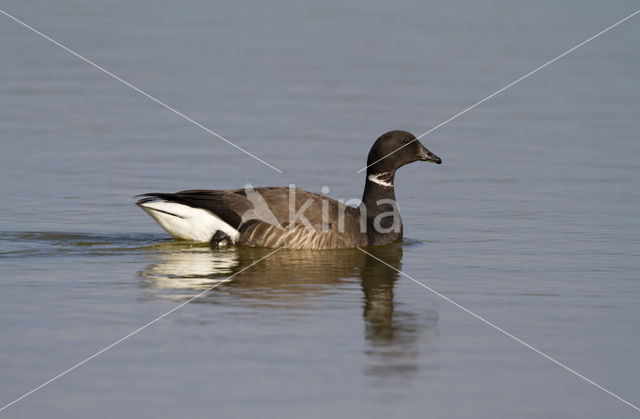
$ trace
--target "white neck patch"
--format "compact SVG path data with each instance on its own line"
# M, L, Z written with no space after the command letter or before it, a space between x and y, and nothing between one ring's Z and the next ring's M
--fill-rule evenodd
M388 181L383 179L386 178L390 178L391 173L389 172L385 172L381 173L368 175L367 179L375 183L384 187L392 187L394 186L392 181Z

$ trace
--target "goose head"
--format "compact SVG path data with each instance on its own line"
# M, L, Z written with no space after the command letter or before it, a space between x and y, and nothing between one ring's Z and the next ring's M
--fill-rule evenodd
M414 135L406 131L394 130L386 133L379 137L373 145L368 155L367 164L367 173L375 174L380 173L393 173L399 168L407 164L417 161L423 161L441 164L442 160L418 141Z

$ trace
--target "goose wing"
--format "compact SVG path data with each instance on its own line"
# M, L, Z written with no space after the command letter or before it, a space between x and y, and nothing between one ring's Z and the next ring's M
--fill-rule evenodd
M142 195L141 203L159 199L204 209L209 211L240 232L238 244L249 246L301 248L309 249L354 247L366 244L366 235L360 225L360 214L358 210L330 198L298 188L280 187L248 187L244 189L228 190L188 190L175 193L151 193Z

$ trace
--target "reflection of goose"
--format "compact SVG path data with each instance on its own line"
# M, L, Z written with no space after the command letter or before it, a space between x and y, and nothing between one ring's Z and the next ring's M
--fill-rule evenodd
M401 376L404 380L418 370L418 337L425 335L430 338L436 335L437 311L428 308L416 313L394 309L394 284L400 274L358 250L343 249L323 252L294 250L281 250L260 262L259 268L244 271L230 282L201 297L198 302L247 306L262 309L270 307L281 308L308 309L319 302L333 301L336 295L345 296L343 286L352 286L354 278L358 278L364 295L363 301L364 335L368 346L365 373L374 377ZM213 250L208 247L180 249L174 245L165 253L153 249L160 261L139 274L144 278L143 285L154 297L185 300L222 280L269 253L267 249L246 248L223 251ZM396 268L401 269L402 248L399 244L368 249L368 251Z
M241 303L259 306L266 304L284 307L301 307L320 296L335 292L335 287L343 282L352 282L352 278L358 276L358 269L367 257L361 251L352 249L342 249L324 252L284 250L277 252L260 262L259 268L246 270L232 281L199 299L200 302L219 300L218 294L222 293L242 298ZM269 249L239 248L220 251L201 246L202 252L194 253L191 248L176 251L177 246L173 245L168 253L154 252L161 261L141 272L141 276L146 279L144 286L163 298L187 299L270 253ZM194 292L185 292L191 288ZM229 303L235 300L226 299Z
M394 285L399 276L398 272L382 264L371 257L367 257L360 273L361 285L364 295L364 335L369 345L367 350L368 360L365 371L368 376L385 378L396 377L401 379L400 383L405 383L406 379L414 375L418 370L417 360L419 356L418 339L421 335L430 340L437 336L437 327L438 315L435 309L427 309L417 313L400 309L394 302ZM401 270L402 249L399 245L376 249L367 249L370 253L397 269Z
M237 265L237 252L216 252L215 257L209 247L196 247L170 253L162 254L160 263L154 264L141 273L142 277L146 279L148 286L159 288L187 289L200 290L208 288L220 280L210 278L214 274L231 276L233 268Z

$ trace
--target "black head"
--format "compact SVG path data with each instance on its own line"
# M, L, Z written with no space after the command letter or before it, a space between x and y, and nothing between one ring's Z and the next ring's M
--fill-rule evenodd
M417 140L415 136L408 132L399 130L394 130L386 133L379 137L373 145L368 155L367 164L367 173L374 173L393 172L406 164L418 161L426 161L441 164L442 160L426 148Z

